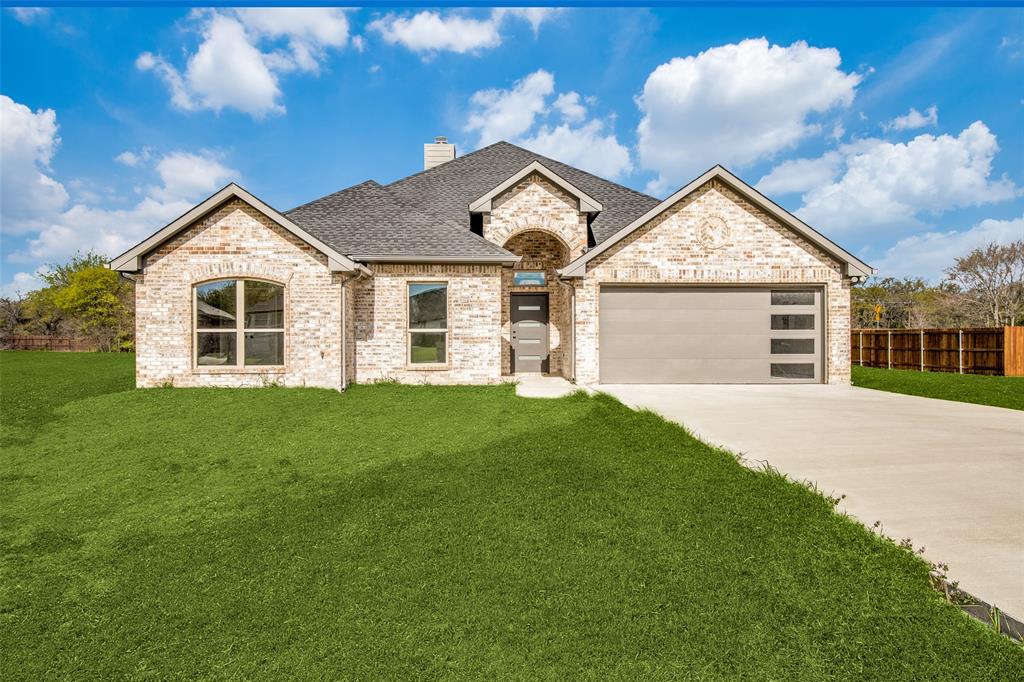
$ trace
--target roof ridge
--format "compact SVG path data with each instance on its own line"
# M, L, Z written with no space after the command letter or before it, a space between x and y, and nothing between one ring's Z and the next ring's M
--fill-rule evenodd
M457 164L493 147L503 144L509 144L502 141L498 141L483 147L477 149L462 156L457 156L451 160L397 179L383 186L390 187L401 182L415 178L431 172L436 169L443 167L447 169L451 168L453 164Z

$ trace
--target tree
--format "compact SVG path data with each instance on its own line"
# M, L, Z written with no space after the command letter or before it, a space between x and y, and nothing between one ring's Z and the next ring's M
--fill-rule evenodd
M64 286L57 289L53 299L57 307L71 318L79 334L96 341L102 351L115 350L130 334L131 310L126 290L129 288L119 274L99 265L88 265L66 273Z
M988 323L997 326L1008 325L1012 326L1024 318L1024 239L1003 245L995 243L974 250L965 256L955 259L954 265L946 270L947 280L959 286L978 308L984 310Z

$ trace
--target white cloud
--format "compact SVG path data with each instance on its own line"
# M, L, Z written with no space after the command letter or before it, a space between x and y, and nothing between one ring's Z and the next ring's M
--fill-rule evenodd
M477 146L481 147L500 140L511 140L524 134L532 128L537 117L547 110L546 100L554 91L554 76L547 71L540 69L518 81L509 90L493 88L475 92L470 99L471 111L465 128L466 132L477 132L479 136Z
M573 122L578 122L583 120L586 116L586 109L581 102L581 98L577 92L572 91L567 93L560 94L554 101L554 106L561 114L565 120Z
M141 151L137 152L127 150L114 157L115 161L123 165L134 168L149 160L151 155L151 149L145 146Z
M532 136L518 140L519 144L530 150L610 179L616 179L632 171L633 167L629 151L626 147L619 143L614 133L605 133L603 121L594 119L576 129L565 123L553 128L544 125Z
M33 111L4 95L0 95L0 195L3 232L13 234L34 230L41 226L37 216L58 211L68 201L68 194L63 185L51 177L50 163L60 143L55 111L51 109Z
M927 109L923 114L916 109L912 107L906 115L896 117L891 120L881 124L882 128L887 131L899 131L922 128L927 126L936 127L938 124L938 119L937 106L933 105Z
M4 202L0 206L0 222L6 232L19 232L26 236L25 246L18 250L4 249L8 261L25 263L61 261L79 251L91 250L113 256L189 209L194 203L237 176L237 171L227 167L211 153L170 152L156 161L155 170L159 182L147 190L143 198L130 208L110 209L95 204L86 191L80 194L81 201L72 204L63 184L45 174L59 144L57 118L53 109L34 112L5 96L1 96L0 134L3 141L2 185ZM149 155L145 150L138 156Z
M540 69L515 82L510 89L493 88L478 91L470 97L470 110L464 131L478 134L477 148L502 140L518 144L539 153L607 177L616 178L631 172L633 168L629 150L617 140L615 133L607 130L606 122L596 119L587 120L587 112L578 93L572 91L555 95L555 78L550 72ZM549 122L548 117L554 113L558 122Z
M990 179L992 161L999 148L995 137L983 122L977 121L956 136L923 134L906 143L895 143L873 138L847 144L821 158L785 162L762 179L758 186L766 191L803 191L803 205L796 213L812 225L831 231L910 227L920 224L919 215L940 213L955 208L980 205L1014 198L1019 191L1008 178ZM817 169L824 174L815 181L812 171L803 182L796 179L801 169Z
M638 128L638 152L642 167L659 174L652 186L662 191L681 184L717 163L739 168L790 148L808 136L821 132L821 126L813 116L852 103L861 75L842 71L839 51L832 48L817 48L800 41L788 46L770 45L766 39L758 38L712 48L693 56L676 58L659 66L649 75L637 103L643 115Z
M385 42L392 45L399 44L412 51L429 55L444 51L459 53L476 53L482 50L496 47L502 43L501 30L506 18L518 18L528 22L536 36L542 23L557 14L557 10L549 8L517 8L511 9L497 8L484 18L471 17L460 11L442 14L436 11L422 11L410 16L389 14L370 23L367 27L380 35Z
M928 232L903 239L887 250L882 258L874 263L880 277L922 277L934 281L942 279L944 270L953 265L954 259L965 255L974 249L995 242L1003 244L1024 238L1024 216L1007 220L986 219L966 231Z
M39 276L38 271L34 272L21 271L14 274L9 282L0 287L0 296L7 298L18 298L22 297L29 292L44 286L44 282Z
M348 42L349 24L343 10L331 8L242 8L227 13L198 10L191 15L199 24L202 41L195 53L188 57L184 71L180 71L162 56L144 52L136 59L136 68L145 71L154 71L169 89L173 106L186 111L208 109L218 112L226 108L233 108L259 118L284 112L278 75L295 71L318 72L329 48L338 49ZM262 49L282 41L287 44L285 49Z
M46 8L23 7L10 8L10 11L17 21L25 25L29 25L42 20L48 17L50 13L50 9Z
M788 160L775 167L757 183L756 188L765 195L779 195L809 191L831 183L834 179L842 162L842 155L833 151L825 154L821 157L812 159L805 158Z

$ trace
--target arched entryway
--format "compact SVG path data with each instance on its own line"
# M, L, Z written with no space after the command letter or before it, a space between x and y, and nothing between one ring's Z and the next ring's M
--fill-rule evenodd
M570 288L559 281L557 271L569 263L570 249L560 237L546 230L531 229L516 233L503 244L504 248L523 258L517 265L504 271L502 283L502 319L503 323L502 368L504 374L543 373L570 376L571 349L571 331L569 327Z

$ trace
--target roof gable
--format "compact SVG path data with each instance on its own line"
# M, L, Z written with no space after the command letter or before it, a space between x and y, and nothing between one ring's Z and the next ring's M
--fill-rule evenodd
M546 167L538 161L533 161L526 166L506 179L469 205L469 212L491 212L492 200L533 173L538 173L571 195L575 196L578 201L578 211L586 213L597 213L603 210L603 205L598 201Z
M586 270L586 264L639 229L711 180L721 181L746 200L763 210L784 225L844 265L845 274L849 276L864 277L874 274L875 270L775 203L720 165L716 166L692 181L660 203L628 224L560 270L559 274L566 277L582 277Z
M110 261L107 266L113 270L124 272L137 272L141 270L143 257L197 221L234 199L239 199L322 253L327 256L329 270L338 272L367 271L365 267L348 258L309 233L301 227L235 183L231 183L226 186L202 202L149 237Z

